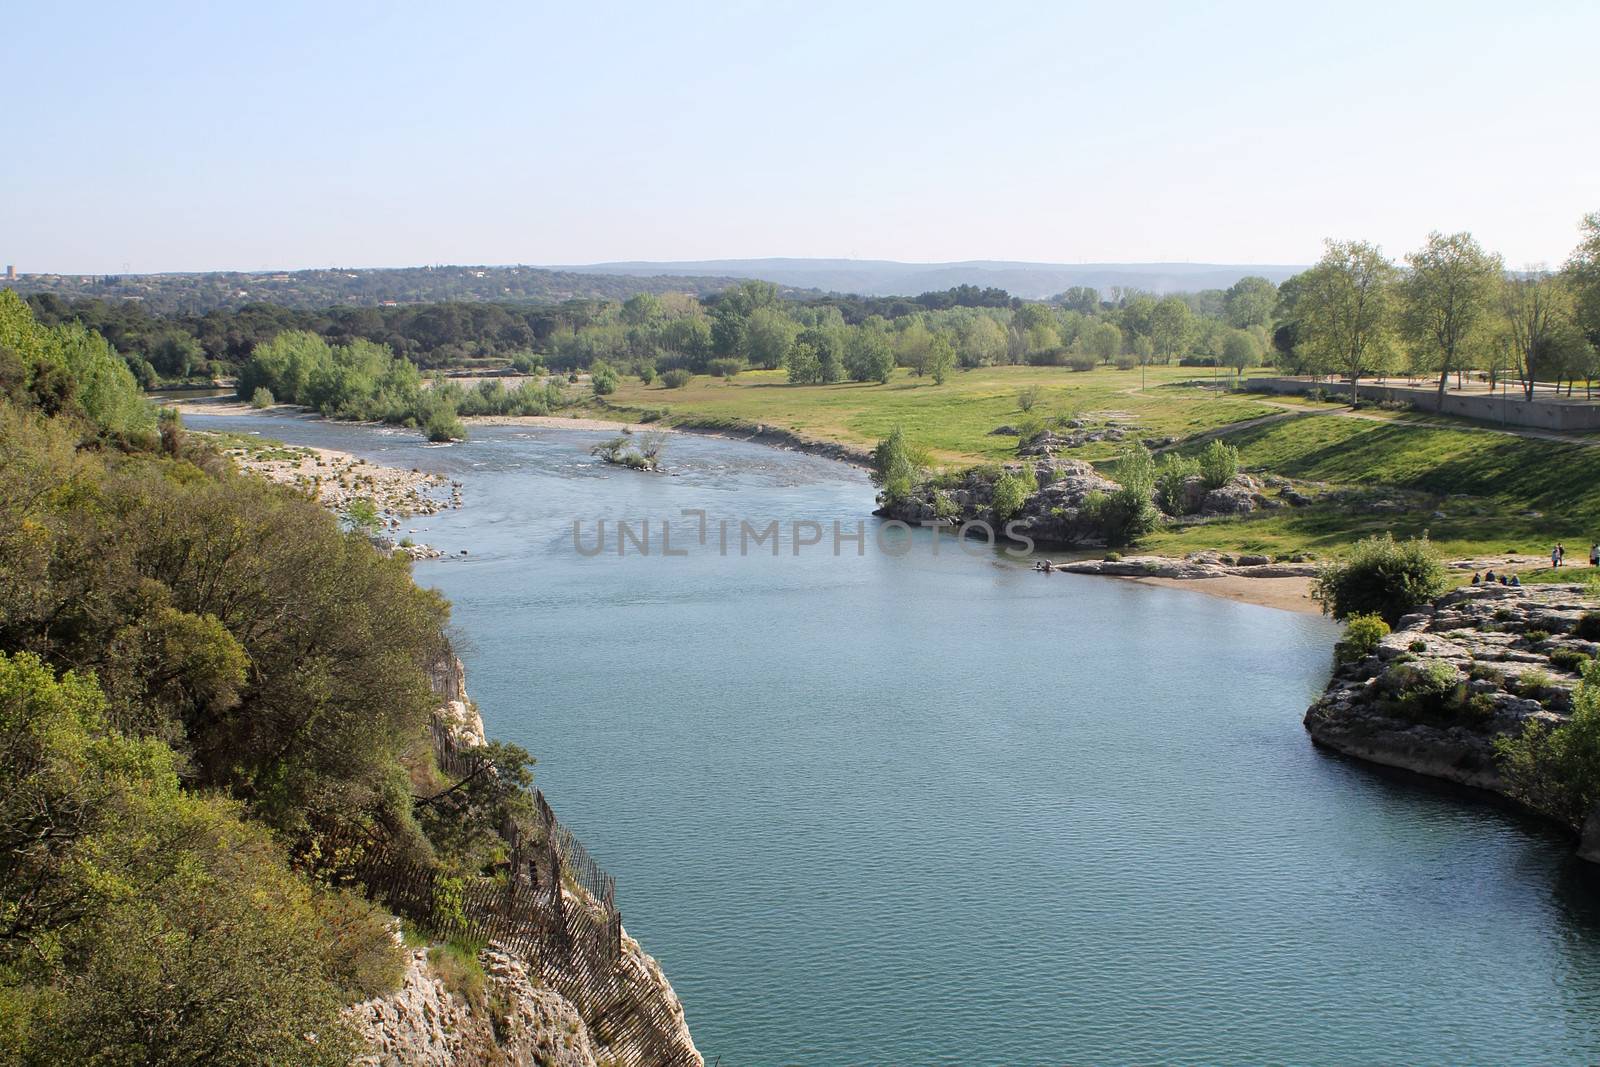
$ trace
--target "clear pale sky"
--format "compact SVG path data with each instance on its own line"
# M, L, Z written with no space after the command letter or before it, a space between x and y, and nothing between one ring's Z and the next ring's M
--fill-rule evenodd
M1600 3L1183 3L373 3L118 3L10 4L0 19L0 95L9 127L0 166L0 261L24 271L100 272L793 256L944 260L1311 262L1325 236L1368 238L1398 256L1433 230L1469 229L1513 265L1563 260L1584 212L1600 210Z

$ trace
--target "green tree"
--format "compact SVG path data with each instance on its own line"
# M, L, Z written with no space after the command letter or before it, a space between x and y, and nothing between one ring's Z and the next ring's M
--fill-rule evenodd
M1386 533L1359 541L1346 556L1322 564L1313 589L1325 610L1339 620L1355 615L1376 614L1392 626L1406 613L1443 593L1449 584L1445 569L1426 538L1397 542Z
M865 324L850 332L845 342L844 365L848 376L854 380L887 383L892 375L895 364L894 351L881 327L874 324Z
M1085 341L1085 349L1103 363L1109 363L1121 353L1123 342L1122 331L1112 322L1098 322L1089 327Z
M1235 370L1236 380L1247 369L1260 363L1262 354L1260 344L1254 335L1242 329L1232 329L1227 332L1222 344L1221 360L1223 364Z
M996 520L1004 525L1021 512L1027 500L1037 488L1032 476L1023 470L1005 470L998 477L993 488L992 509Z
M1198 458L1199 471L1204 487L1208 490L1218 489L1230 483L1238 472L1239 454L1238 449L1218 439L1213 439L1202 451Z
M777 307L760 307L753 311L746 321L744 331L746 352L752 366L765 369L781 367L800 328Z
M1257 276L1247 276L1239 280L1226 291L1224 307L1227 323L1238 329L1245 329L1252 326L1267 326L1271 321L1278 297L1277 288L1267 279Z
M1544 272L1531 270L1504 279L1499 286L1500 308L1514 366L1522 380L1526 398L1532 400L1538 377L1550 377L1554 369L1552 356L1561 348L1561 335L1571 326L1574 302L1563 277Z
M1151 339L1155 352L1166 360L1186 355L1196 327L1189 306L1179 297L1169 296L1156 304L1152 310L1150 319Z
M1532 719L1515 738L1500 737L1496 741L1497 761L1512 795L1578 829L1600 802L1600 660L1591 659L1583 668L1582 680L1574 692L1569 721L1552 729L1544 722Z
M1323 257L1314 267L1298 276L1295 305L1298 338L1297 351L1303 351L1312 365L1345 374L1350 377L1352 401L1358 399L1360 377L1384 368L1391 359L1395 269L1376 246L1362 242L1338 242L1329 240Z
M928 369L936 385L944 384L957 363L955 349L942 332L935 336L929 348Z
M923 457L908 441L902 428L897 425L875 446L872 457L871 479L881 489L880 498L885 505L900 503L910 497L921 474Z
M1424 248L1405 257L1410 269L1401 286L1403 330L1416 348L1439 372L1436 406L1441 411L1449 375L1464 368L1463 358L1473 335L1483 326L1493 306L1504 267L1498 257L1486 253L1471 235L1465 232L1448 235L1431 233Z

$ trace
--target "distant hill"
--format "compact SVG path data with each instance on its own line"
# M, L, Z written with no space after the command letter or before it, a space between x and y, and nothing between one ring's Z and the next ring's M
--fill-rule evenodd
M443 266L435 267L303 270L283 272L220 272L101 276L95 275L27 274L0 284L24 294L49 293L68 298L96 298L109 301L131 299L141 302L153 314L197 314L259 302L305 310L344 306L373 306L457 301L480 302L555 303L577 298L625 299L638 293L681 291L701 295L734 286L745 276L679 276L667 271L653 271L647 276L635 277L613 271L580 273L523 266Z
M1034 299L1052 296L1077 285L1106 291L1115 286L1165 293L1229 287L1241 277L1257 274L1277 283L1306 268L1293 265L1239 265L1187 263L1059 264L987 260L925 264L875 260L776 258L770 259L608 263L562 266L551 269L578 274L648 276L663 275L759 278L793 287L872 296L910 296L960 285L1003 288L1014 295Z

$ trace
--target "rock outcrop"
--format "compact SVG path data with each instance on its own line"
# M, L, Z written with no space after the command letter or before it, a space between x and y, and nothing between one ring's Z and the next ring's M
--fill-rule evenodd
M1055 569L1073 573L1126 577L1154 577L1185 580L1192 580L1231 576L1271 578L1316 576L1317 564L1303 560L1275 561L1264 555L1235 555L1206 551L1191 553L1182 558L1147 555L1136 555L1112 559L1072 561L1055 565Z
M1304 725L1316 743L1362 759L1493 792L1509 792L1494 755L1496 738L1519 735L1532 721L1561 725L1569 711L1580 659L1600 652L1600 646L1577 635L1580 620L1600 604L1579 585L1539 585L1516 588L1495 585L1460 588L1400 621L1369 656L1338 666L1323 695L1307 710ZM1600 859L1600 822L1593 815L1582 828L1587 858Z
M1007 523L993 509L995 485L1002 472L1025 473L1039 487L1025 501L1020 511L1009 519L1016 522L1015 532L1047 545L1091 545L1103 543L1103 532L1084 507L1089 494L1115 492L1117 484L1098 473L1092 464L1082 460L1047 458L1034 461L968 469L954 479L937 479L919 484L907 499L882 506L876 514L915 525L934 522L986 522L997 535L1003 534Z
M624 933L618 985L626 999L655 1006L676 1022L676 1033L667 1035L665 1050L658 1034L648 1050L634 1047L635 1037L627 1033L605 1040L591 1026L578 1006L532 972L526 963L493 944L477 957L485 979L480 990L453 988L432 962L427 948L410 952L399 991L354 1005L346 1012L369 1051L355 1062L362 1067L470 1067L537 1065L541 1067L594 1067L622 1063L704 1064L685 1025L681 1004L658 964ZM590 1016L625 1014L626 1004L612 1004Z
M522 962L492 947L478 957L486 981L476 996L452 989L430 963L428 949L410 952L400 991L354 1005L347 1013L370 1051L356 1061L361 1067L468 1067L472 1065L548 1064L554 1067L596 1067L601 1061L577 1008L552 990L535 985Z

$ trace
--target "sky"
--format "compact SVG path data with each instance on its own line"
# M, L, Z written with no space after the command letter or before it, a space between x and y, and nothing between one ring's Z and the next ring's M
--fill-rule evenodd
M1559 264L1576 242L1580 217L1600 209L1599 3L1097 3L781 3L358 3L116 3L10 4L0 16L0 99L9 127L0 158L0 260L26 272L101 273L810 256L936 261L1311 263L1325 238L1373 240L1398 257L1434 231L1469 230L1511 265Z

